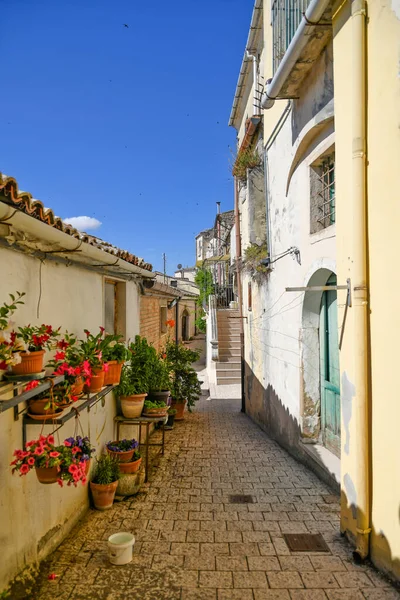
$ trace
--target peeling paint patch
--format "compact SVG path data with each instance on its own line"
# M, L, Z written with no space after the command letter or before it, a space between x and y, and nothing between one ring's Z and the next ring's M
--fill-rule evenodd
M348 377L346 372L343 372L342 377L341 395L342 399L342 411L343 421L345 429L346 435L346 441L344 447L344 451L348 456L350 449L350 431L349 426L352 415L352 402L356 392L354 384L350 381Z

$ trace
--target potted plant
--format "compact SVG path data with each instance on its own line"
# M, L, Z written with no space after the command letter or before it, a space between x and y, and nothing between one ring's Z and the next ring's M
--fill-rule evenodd
M64 375L64 385L65 395L70 397L73 401L82 396L84 385L90 386L91 377L92 373L89 361L85 360L83 353L78 344L77 337L66 332L61 340L56 343L56 352L52 360L47 363L47 367L52 367L54 375Z
M49 350L55 345L55 341L59 334L59 329L53 330L52 326L43 324L39 326L33 326L29 325L25 327L19 327L17 332L11 334L14 346L14 350L20 354L21 362L12 366L12 373L15 375L27 375L42 372L44 359L45 349ZM20 351L21 346L20 341L24 346L24 350Z
M144 403L143 415L150 417L159 417L166 416L168 409L167 403L162 400L153 400L147 399Z
M49 418L59 414L62 410L62 406L67 406L64 389L61 384L60 386L55 386L42 392L37 394L34 398L28 400L28 413L31 415L41 415ZM23 391L27 391L37 387L41 384L38 380L34 380L26 384Z
M30 470L35 469L39 483L50 484L58 482L61 488L66 481L68 486L72 485L76 486L78 482L86 483L86 467L85 463L80 461L79 455L76 448L66 445L55 446L54 439L52 435L45 436L41 435L39 439L26 442L24 450L14 450L15 459L11 463L12 469L12 473L19 472L20 476L26 475Z
M170 376L168 363L166 361L166 353L162 352L157 355L155 351L152 363L152 370L151 374L149 398L152 400L159 400L168 403L168 399L170 395Z
M75 437L69 437L64 441L64 445L73 449L75 455L79 460L80 463L84 464L86 476L89 473L91 461L92 454L96 451L92 445L88 436L83 437L78 435Z
M135 450L139 444L135 439L122 439L124 440L109 442L105 445L108 453L115 458L120 462L130 462L133 456Z
M97 459L93 475L90 482L90 486L95 507L98 510L106 510L112 507L120 475L119 461L109 454L103 454Z
M168 420L165 426L165 429L172 430L174 425L175 417L177 413L177 410L174 408L169 408L168 411Z
M21 360L19 353L14 351L13 344L13 324L10 319L20 304L24 304L21 298L25 295L24 293L16 292L16 294L9 294L11 300L11 304L4 303L0 308L0 381L2 380L3 376L7 371L9 367L12 367L20 362Z
M140 416L142 412L145 399L149 390L149 383L151 379L152 367L154 357L155 349L147 343L147 339L136 336L134 342L129 345L129 360L127 364L123 366L120 383L115 392L121 401L121 407L123 415L127 418L136 418Z
M104 361L102 344L103 340L104 328L100 326L100 332L96 335L91 334L87 329L83 330L86 336L86 340L80 340L80 350L85 361L89 364L91 371L90 383L85 385L86 391L93 393L99 392L104 386L105 374L108 369L108 364Z
M105 385L119 385L123 365L129 357L129 352L125 344L121 341L123 336L119 335L106 335L103 341L103 359L108 363L108 370L105 375Z
M175 420L182 420L184 417L185 404L191 413L192 408L201 395L201 386L196 372L191 365L193 362L197 361L200 355L199 351L187 348L181 344L176 345L172 342L168 342L166 348L166 359L172 373L171 383L172 381L171 390L172 400L171 407L177 410Z

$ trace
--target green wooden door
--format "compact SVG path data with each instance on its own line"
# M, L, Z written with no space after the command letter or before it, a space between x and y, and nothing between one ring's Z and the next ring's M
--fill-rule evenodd
M322 297L320 315L320 359L321 381L321 426L323 442L326 447L340 457L340 382L339 359L338 332L337 305L337 292L333 290L324 292ZM336 286L336 276L332 275L326 284Z

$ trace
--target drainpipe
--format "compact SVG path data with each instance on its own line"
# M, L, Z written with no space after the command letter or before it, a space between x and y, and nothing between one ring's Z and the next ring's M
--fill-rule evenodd
M258 65L257 58L256 54L252 54L247 49L246 54L247 58L253 60L253 116L258 115L260 111L257 109L257 105L258 99L257 101L258 79Z
M240 274L241 260L241 247L240 226L239 203L238 181L236 177L234 179L234 213L235 223L236 245L236 274L238 294L239 315L240 327L241 364L241 387L242 405L241 412L246 412L245 405L244 380L244 340L243 317L242 292L241 273Z
M367 185L366 168L367 164L366 117L366 0L353 0L351 5L352 19L353 58L352 73L353 88L352 103L353 131L352 149L353 181L352 199L354 214L352 235L353 243L353 270L352 274L354 290L353 301L355 336L354 340L355 362L355 382L356 396L353 403L356 418L357 502L356 553L362 560L368 556L371 527L370 471L371 457L369 372L370 359L368 310L369 312L367 249Z
M177 346L179 343L179 302L180 298L178 298L176 304L176 319L175 336L175 340Z
M309 5L283 58L274 76L267 85L261 99L261 107L264 109L271 109L280 93L282 87L288 76L298 59L305 46L308 44L310 36L318 27L320 21L331 0L312 0Z

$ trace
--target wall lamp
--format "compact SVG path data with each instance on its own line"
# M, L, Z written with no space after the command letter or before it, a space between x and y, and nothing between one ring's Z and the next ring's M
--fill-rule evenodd
M267 267L276 262L285 256L290 255L297 261L299 265L301 265L301 261L300 250L296 247L291 247L291 248L272 259L271 257L268 257L264 259L260 260L260 264Z
M168 309L172 309L177 303L180 299L179 297L177 298L176 298L169 303L168 304Z

